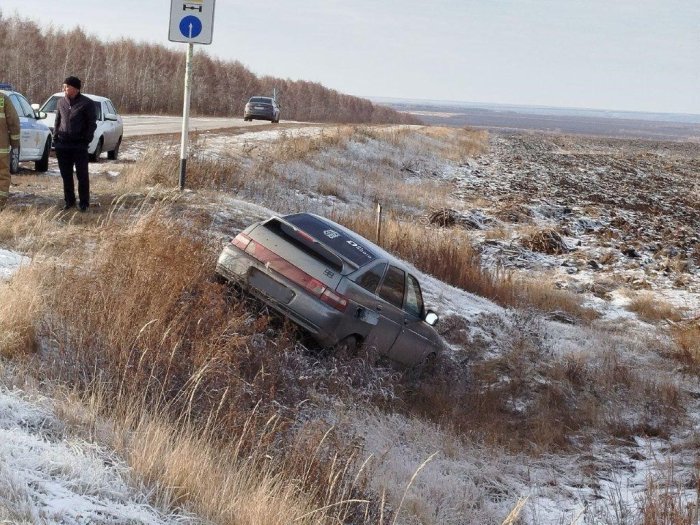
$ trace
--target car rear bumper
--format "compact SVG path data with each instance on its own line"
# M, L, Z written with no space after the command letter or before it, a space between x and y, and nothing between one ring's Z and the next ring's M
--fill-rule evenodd
M226 246L220 255L216 267L216 272L225 279L236 284L285 316L307 331L322 345L328 347L332 346L349 333L346 327L348 319L347 314L332 308L282 276L270 271L260 262L234 246Z
M270 120L275 120L274 112L270 110L252 110L244 112L244 118L247 119Z

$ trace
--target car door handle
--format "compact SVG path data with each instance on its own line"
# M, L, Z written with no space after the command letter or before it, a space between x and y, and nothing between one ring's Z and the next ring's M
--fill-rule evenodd
M379 303L376 307L377 312L378 311L381 311L382 309L382 305L380 304Z

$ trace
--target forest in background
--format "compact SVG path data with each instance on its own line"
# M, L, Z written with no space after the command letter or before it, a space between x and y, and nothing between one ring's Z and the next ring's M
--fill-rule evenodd
M121 113L146 114L182 114L184 84L185 53L167 48L163 45L124 39L103 42L78 27L67 31L54 28L42 29L36 22L15 16L5 18L0 10L0 49L4 50L0 66L0 82L10 83L33 103L41 103L53 93L60 91L63 79L71 74L83 79L83 91L110 97ZM258 76L238 61L226 61L210 57L197 46L193 61L193 87L191 101L192 115L228 116L241 117L248 98L254 95L272 95L274 89L282 107L283 119L319 122L360 123L421 123L415 117L375 104L368 100L340 93L315 82Z

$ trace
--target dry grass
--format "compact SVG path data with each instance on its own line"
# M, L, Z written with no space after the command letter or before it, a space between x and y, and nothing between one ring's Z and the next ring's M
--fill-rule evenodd
M673 338L677 346L678 350L674 353L674 357L680 361L688 370L697 374L700 373L700 318L680 323L676 323L672 325L671 332Z
M637 314L639 318L647 322L654 323L662 321L680 321L683 317L682 312L675 306L661 299L657 295L647 292L636 293L627 307L628 310Z
M468 159L487 151L489 136L487 131L464 128L459 130L434 126L421 128L420 133L432 138L437 139L439 144L438 151L442 156L450 160L458 162L464 162Z
M560 290L543 280L530 280L516 277L514 273L498 269L489 271L482 268L479 252L474 248L467 233L454 230L433 229L411 221L388 217L383 221L381 243L382 247L413 264L419 269L449 284L490 299L504 306L523 307L533 307L543 312L563 312L575 320L590 321L597 317L593 310L583 307L581 298L564 290ZM376 220L366 216L336 216L335 220L370 239L375 239Z
M273 339L259 337L270 329L270 318L253 316L249 308L228 297L224 286L210 281L216 249L200 241L194 231L184 230L158 206L150 211L140 210L122 220L112 213L93 228L100 245L77 245L58 262L48 258L34 264L34 275L42 275L41 281L19 274L10 285L18 289L3 295L0 323L17 334L2 353L10 356L29 349L37 336L49 342L50 351L43 356L41 377L73 387L103 415L121 425L124 443L117 447L127 455L133 469L144 477L171 506L185 505L215 520L228 523L288 523L291 515L303 523L324 523L345 516L372 516L377 504L360 495L356 443L340 438L330 426L312 421L292 427L302 402L310 395L304 382L294 379L302 369L311 368L290 337L294 333L283 330ZM344 380L329 373L322 373L328 392L345 388ZM35 245L42 246L45 240L36 238ZM43 299L39 309L36 297Z
M273 142L267 151L267 155L276 163L285 163L299 161L305 161L318 154L329 149L343 147L357 132L357 128L349 126L340 126L333 128L322 128L318 135L298 135L282 132L279 139Z
M0 281L0 357L13 358L31 353L36 349L37 341L35 323L42 309L41 287L36 285L41 275L33 268L24 268L8 283Z
M647 481L646 490L641 505L641 525L695 525L700 522L700 468L696 468L692 481L692 486L675 478L672 464L659 476L650 476Z

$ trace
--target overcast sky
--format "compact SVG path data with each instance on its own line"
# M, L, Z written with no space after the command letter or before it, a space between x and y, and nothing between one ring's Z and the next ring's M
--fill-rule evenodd
M686 113L700 114L700 0L268 0L264 2L216 0L213 45L196 47L222 59L239 60L257 74L314 81L347 94L366 96ZM15 14L64 29L80 25L85 31L107 39L125 37L167 45L185 52L186 45L167 42L171 0L0 0L3 17Z

